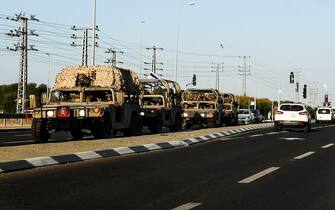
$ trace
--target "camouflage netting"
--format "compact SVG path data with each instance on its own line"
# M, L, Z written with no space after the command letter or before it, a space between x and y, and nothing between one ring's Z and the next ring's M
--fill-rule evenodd
M63 69L56 77L54 89L57 90L62 89L73 88L78 86L101 87L108 87L112 88L117 91L122 90L133 93L139 91L139 87L140 83L137 75L134 71L108 66L71 66Z

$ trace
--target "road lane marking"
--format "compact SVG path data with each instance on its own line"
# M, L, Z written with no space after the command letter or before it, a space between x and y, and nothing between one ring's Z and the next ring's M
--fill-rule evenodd
M286 138L279 138L283 140L293 141L297 140L301 141L302 140L306 140L303 138L293 137L290 137Z
M307 152L301 155L295 157L292 159L298 160L302 159L311 155L315 153L314 151L309 151L311 152Z
M32 134L17 134L13 136L19 137L23 137L32 136Z
M266 135L271 135L278 134L278 132L268 132L270 133L266 133Z
M247 184L252 182L262 177L275 171L279 169L281 167L271 167L267 169L260 172L249 177L238 182L239 183L243 184Z
M173 210L189 210L201 205L203 204L201 203L200 203L191 202L187 203L172 209Z
M323 146L320 147L322 148L324 148L322 149L328 148L334 145L335 144L331 143Z
M255 134L253 135L248 136L250 137L255 137L264 136L266 134Z

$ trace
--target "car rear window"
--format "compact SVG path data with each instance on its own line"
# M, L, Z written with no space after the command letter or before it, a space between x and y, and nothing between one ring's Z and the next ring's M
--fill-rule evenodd
M330 109L319 109L318 112L320 114L330 114Z
M280 108L280 110L285 111L300 111L304 110L304 107L300 105L282 105Z

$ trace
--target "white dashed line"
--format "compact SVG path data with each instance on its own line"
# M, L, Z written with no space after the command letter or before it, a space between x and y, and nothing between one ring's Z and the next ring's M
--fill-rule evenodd
M316 152L311 151L309 152L307 152L301 155L295 157L292 159L298 160L302 159L311 155L315 153Z
M252 182L262 177L275 171L279 169L281 167L271 167L258 173L249 177L238 182L239 183L243 184L247 184Z
M255 137L264 136L266 134L255 134L253 135L248 136L250 137Z
M173 210L189 210L201 205L203 204L201 203L200 203L191 202L187 203L172 209Z
M322 149L328 148L334 145L335 144L331 143L323 146L320 147L322 148L324 148Z

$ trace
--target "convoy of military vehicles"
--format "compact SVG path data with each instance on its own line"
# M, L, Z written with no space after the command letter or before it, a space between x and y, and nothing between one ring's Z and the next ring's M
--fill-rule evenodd
M92 135L96 138L107 138L120 131L126 136L140 135L143 126L147 127L151 133L159 133L164 126L173 131L177 131L195 126L208 127L216 127L225 125L234 125L238 123L238 103L236 97L232 94L221 94L217 89L192 89L182 90L177 82L164 79L139 79L135 71L109 66L74 66L65 68L56 76L55 85L48 97L47 103L39 108L35 108L33 112L32 132L36 142L47 142L51 134L61 131L69 131L74 139L82 139L84 135Z

